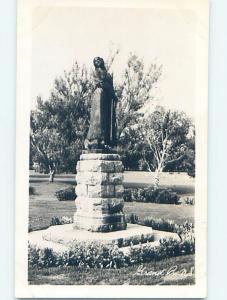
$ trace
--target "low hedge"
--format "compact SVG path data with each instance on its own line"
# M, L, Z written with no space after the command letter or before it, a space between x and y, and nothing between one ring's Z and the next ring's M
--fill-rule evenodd
M123 197L125 202L133 202L131 201L140 202L147 202L151 203L168 204L180 204L179 199L179 197L175 191L174 193L171 189L163 188L154 189L152 188L125 188ZM68 187L70 188L62 189L60 190L55 192L55 195L59 201L75 200L76 198L75 188L73 187Z
M42 249L29 245L28 260L29 265L41 268L63 266L76 266L80 268L98 268L102 269L121 268L152 261L157 261L165 258L189 254L193 254L195 251L195 246L193 240L185 240L179 241L172 239L161 239L159 247L151 247L148 243L138 248L131 247L130 252L126 254L123 253L119 247L115 245L109 246L109 247L97 244L79 244L70 249L70 250L63 253L58 253L49 248Z
M180 199L176 192L174 192L170 189L164 188L156 188L158 189L150 188L126 188L124 192L124 201L126 202L130 202L134 201L139 202L147 202L151 203L168 204L179 204L179 199Z
M42 249L29 245L28 260L29 265L38 267L39 268L63 266L76 266L80 268L120 268L152 261L155 261L170 257L191 254L195 254L195 245L194 228L192 224L186 222L185 224L179 225L170 220L157 219L147 218L141 221L139 219L137 215L133 214L128 217L129 220L142 225L151 226L153 229L169 231L178 233L180 240L168 239L161 239L159 247L152 247L149 243L141 244L139 248L131 247L129 253L125 254L122 251L117 245L106 246L96 243L79 243L71 247L70 250L63 253L57 253L48 248ZM65 217L59 218L52 218L52 223L51 225L72 223L72 218Z
M73 223L73 218L64 216L60 218L58 217L54 217L51 219L50 226L60 225L69 224Z
M68 187L70 188L62 189L60 190L55 192L55 195L59 201L75 200L76 198L75 187Z
M182 237L190 235L194 235L194 226L193 224L186 221L184 224L178 224L176 223L172 220L159 218L147 217L142 220L140 220L138 216L133 213L128 216L127 217L127 222L133 224L137 224L145 226L151 227L155 230L165 231L170 232L174 232L178 234L181 239Z

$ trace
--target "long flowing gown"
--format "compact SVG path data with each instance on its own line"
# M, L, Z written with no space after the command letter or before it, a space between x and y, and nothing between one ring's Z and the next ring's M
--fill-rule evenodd
M107 77L103 78L99 85L98 85L94 91L92 98L90 122L89 130L87 136L87 140L92 144L97 147L101 147L105 145L109 145L110 146L114 144L116 135L116 129L115 106L115 101L112 78L107 72ZM96 81L100 81L100 79L96 79Z

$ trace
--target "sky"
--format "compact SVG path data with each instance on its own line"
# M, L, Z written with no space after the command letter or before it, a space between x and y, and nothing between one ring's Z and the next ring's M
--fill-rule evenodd
M34 108L36 104L36 97L40 94L44 99L48 99L55 78L71 68L73 63L77 61L81 64L85 64L88 68L92 68L92 61L95 56L101 56L106 60L112 48L119 48L120 52L111 69L114 75L114 80L120 82L123 70L130 52L135 54L143 59L145 67L154 62L163 65L163 73L154 93L157 104L163 105L170 108L185 111L190 117L194 118L195 90L196 55L196 17L193 11L187 10L175 10L131 8L53 7L37 7L33 10L32 21L32 96L31 107Z

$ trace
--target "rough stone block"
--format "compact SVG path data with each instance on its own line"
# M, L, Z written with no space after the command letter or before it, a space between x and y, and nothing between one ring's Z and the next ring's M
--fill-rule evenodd
M123 174L121 173L109 173L109 177L108 179L109 183L111 183L117 185L122 184L123 180Z
M105 160L116 161L120 160L120 156L117 154L111 154L95 153L89 153L87 154L83 154L80 156L80 160Z
M111 213L116 212L123 211L124 203L124 202L123 198L109 198L108 200L107 198L108 209Z
M77 183L76 190L77 197L76 202L76 211L74 221L74 225L76 228L88 230L105 232L117 230L122 230L126 228L125 217L123 213L123 203L124 205L123 196L124 188L122 184L123 180L123 165L118 154L91 153L81 154L80 160L77 165L77 172L76 179Z
M124 214L122 212L110 214L105 214L94 212L93 215L84 212L82 215L80 211L75 213L73 227L77 229L82 229L90 231L102 232L106 232L118 230L122 230L126 229L127 225Z
M98 197L105 198L114 198L115 196L115 186L113 185L92 185L84 184L80 184L78 185L77 185L75 190L77 195L78 196L92 198L100 198ZM119 196L119 193L118 194Z
M124 200L121 198L94 198L78 197L76 200L76 207L78 212L79 210L88 212L89 211L91 212L96 211L100 211L104 213L112 213L121 212L123 209L124 204Z
M98 184L103 185L108 184L109 181L108 176L109 173L99 172L78 172L76 176L76 180L77 184L83 184L96 185Z
M76 195L79 196L85 197L88 196L88 185L84 184L78 184L75 188Z
M94 160L82 160L77 163L77 171L82 172L103 172L112 173L117 172L115 173L122 172L123 172L123 165L121 161Z
M115 171L115 173L119 173L124 171L124 169L123 165L121 161L116 161L114 165L115 167L114 173Z
M115 197L118 198L123 198L124 188L124 186L122 185L115 185Z
M115 197L115 189L114 185L97 185L91 186L93 185L88 185L88 191L87 193L88 197L95 198L101 197L106 198L111 197L109 198Z

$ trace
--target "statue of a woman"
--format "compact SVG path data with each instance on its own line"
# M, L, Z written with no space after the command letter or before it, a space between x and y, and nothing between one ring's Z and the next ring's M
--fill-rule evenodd
M113 80L111 75L107 71L105 67L104 60L99 57L94 57L93 63L95 67L95 71L93 76L94 84L94 91L92 97L89 132L88 130L87 138L85 142L85 148L90 149L96 149L107 150L116 144L116 114L115 110L116 106L116 98L113 86Z

